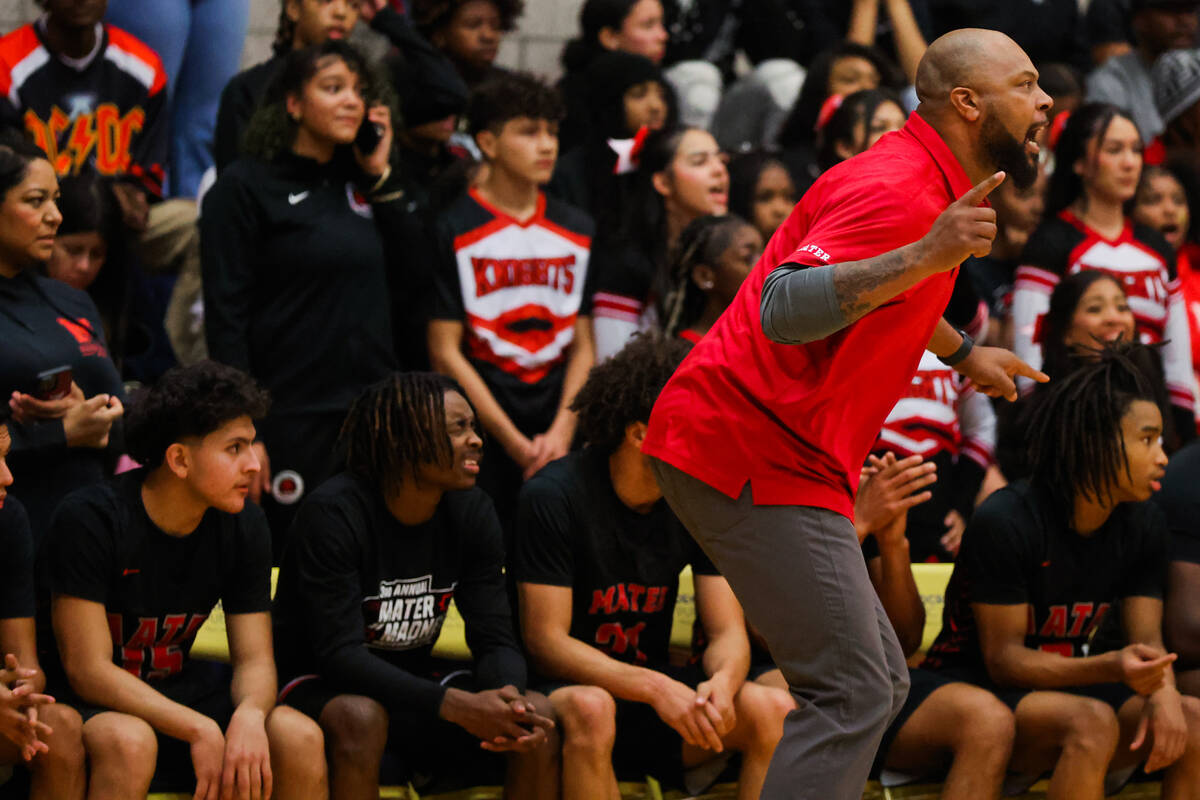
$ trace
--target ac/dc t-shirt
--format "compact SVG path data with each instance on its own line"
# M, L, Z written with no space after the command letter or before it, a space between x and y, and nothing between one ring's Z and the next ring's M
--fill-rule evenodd
M0 619L31 618L35 615L34 571L34 542L28 518L23 507L15 497L9 496L4 498L0 507L0 553L5 554L0 560Z
M645 515L632 510L619 499L611 483L607 456L590 446L549 464L524 484L517 504L515 570L517 582L553 585L572 588L572 614L570 635L623 662L654 668L666 666L680 570L689 563L697 576L719 574L662 499Z
M524 433L539 432L549 425L557 409L569 349L573 341L576 317L591 313L586 290L592 234L592 221L579 210L540 193L536 212L522 223L488 204L474 188L459 198L440 216L437 233L440 260L435 273L435 300L432 318L464 323L463 351L507 414Z
M961 549L946 591L942 629L922 666L934 669L953 668L986 674L971 604L1026 605L1030 608L1025 646L1070 657L1083 656L1091 633L1099 628L1117 600L1131 596L1162 597L1165 578L1167 537L1165 518L1154 503L1120 503L1102 527L1085 537L1073 531L1049 494L1022 480L994 493L977 509L963 537Z
M1154 502L1164 511L1170 535L1170 558L1174 561L1183 561L1200 564L1200 442L1193 442L1172 455L1163 478L1161 490L1153 496Z
M96 47L90 55L71 63L47 46L45 17L16 29L0 40L0 125L24 126L33 140L43 149L60 177L87 171L109 177L129 174L153 196L161 196L168 142L167 77L158 55L147 45L121 29L106 24L96 23Z
M52 521L50 543L52 592L104 604L113 644L113 663L151 683L185 673L196 634L219 599L226 614L244 614L270 611L271 541L263 511L250 502L236 515L209 508L196 529L186 536L172 536L159 529L147 515L140 495L145 472L139 469L78 491L64 499Z
M308 497L296 515L281 568L275 603L275 622L278 662L284 684L297 676L318 675L339 691L373 697L388 708L438 712L445 690L432 676L432 650L453 600L462 615L477 682L486 689L511 684L523 690L526 680L524 658L517 644L504 585L502 533L490 499L480 488L445 493L432 518L418 525L404 525L390 513L378 489L345 472L327 481Z

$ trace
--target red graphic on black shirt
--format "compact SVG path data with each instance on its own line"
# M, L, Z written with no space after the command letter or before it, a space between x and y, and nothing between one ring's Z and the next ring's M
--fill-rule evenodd
M79 344L80 352L83 356L92 356L107 357L107 352L101 343L97 340L89 322L85 319L74 320L59 316L56 321L71 334Z
M1045 640L1038 645L1038 649L1047 652L1053 652L1068 657L1080 656L1079 646L1086 642L1103 621L1110 608L1110 603L1076 602L1070 605L1064 604L1051 605L1046 611L1045 618L1039 626L1032 606L1029 607L1027 634Z
M601 612L608 614L624 611L647 613L655 613L663 610L669 590L668 586L655 586L647 587L634 583L619 583L602 590L594 590L592 603L588 613L593 615Z
M107 615L116 664L132 674L146 681L162 679L178 673L182 670L184 662L183 646L192 640L207 618L208 614L169 614L162 617L137 617L137 628L126 639L123 629L123 618L121 614L111 613Z
M593 590L593 599L588 611L589 615L609 615L622 612L633 612L645 614L661 613L665 610L669 586L645 586L634 583L618 583L601 590ZM609 621L598 625L593 641L600 649L616 657L625 657L631 650L634 663L648 663L648 656L639 649L639 639L647 624L646 620L631 624Z

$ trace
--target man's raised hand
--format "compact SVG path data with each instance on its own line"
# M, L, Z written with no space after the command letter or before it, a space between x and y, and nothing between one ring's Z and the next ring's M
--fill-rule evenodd
M980 182L951 204L938 216L930 230L920 241L924 251L922 261L935 272L942 272L955 268L970 256L985 257L990 251L997 232L996 213L992 208L979 206L990 193L1005 180L1005 173L1000 171Z

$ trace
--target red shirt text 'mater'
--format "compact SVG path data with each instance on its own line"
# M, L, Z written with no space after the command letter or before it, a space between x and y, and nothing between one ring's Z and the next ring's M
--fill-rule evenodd
M763 282L769 271L786 262L817 266L873 258L918 240L927 233L940 212L972 187L964 170L935 130L914 112L903 130L886 136L866 152L827 171L806 194L767 245L766 250L719 321L695 347L665 387L652 412L643 452L665 461L735 499L749 480L755 504L816 506L851 517L861 467L890 410L906 390L950 296L958 268L930 277L828 338L798 346L772 343L761 330L760 303Z

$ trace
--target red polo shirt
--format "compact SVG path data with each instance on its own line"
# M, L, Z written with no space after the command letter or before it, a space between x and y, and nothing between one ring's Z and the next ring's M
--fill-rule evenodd
M901 131L886 136L866 152L827 171L806 194L768 244L766 250L719 321L695 347L667 384L653 409L642 451L665 461L735 499L749 480L755 504L817 506L851 517L860 469L889 411L907 389L951 293L957 269L928 278L826 339L797 346L772 343L761 330L760 303L763 282L769 271L786 262L815 266L871 258L914 242L927 233L937 216L972 184L945 143L928 123L914 113Z

